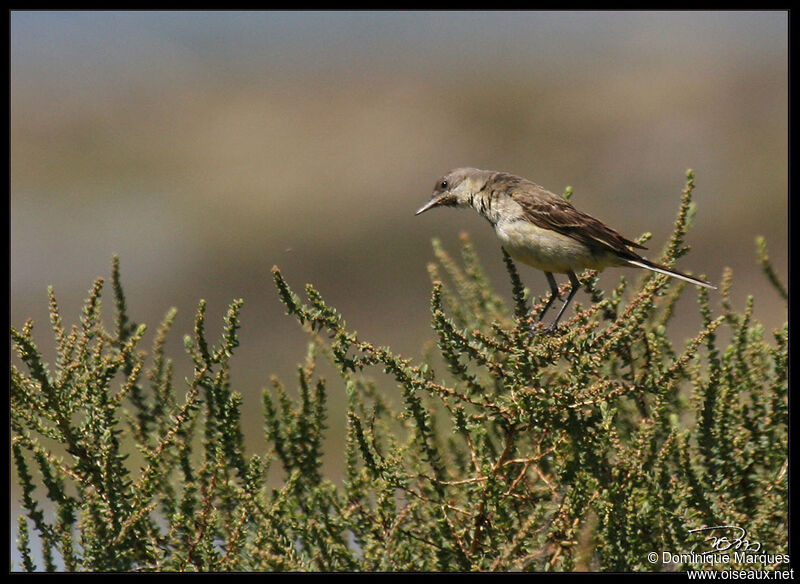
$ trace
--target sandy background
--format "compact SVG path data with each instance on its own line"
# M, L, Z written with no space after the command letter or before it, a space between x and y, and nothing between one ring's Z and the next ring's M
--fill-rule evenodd
M757 268L754 237L765 234L778 272L786 281L788 266L788 20L786 12L721 12L327 13L11 12L11 324L35 318L38 344L52 357L45 287L54 285L66 323L76 323L83 298L96 276L110 277L111 254L119 254L132 319L151 325L143 348L149 348L157 324L171 305L180 310L169 347L179 380L189 373L180 338L190 331L198 299L208 299L208 330L215 339L228 302L243 297L241 346L234 361L233 386L243 394L248 449L264 451L259 395L273 372L293 386L292 371L304 355L305 337L277 300L269 270L276 263L296 290L311 281L363 338L415 358L432 335L429 320L431 237L456 252L460 230L468 231L498 289L511 296L494 233L477 214L442 210L415 217L413 212L428 198L437 177L452 167L469 166L511 171L559 193L572 185L574 204L631 237L652 231L651 250L659 251L671 229L687 167L696 169L697 221L688 239L694 250L678 266L719 282L724 266L734 268L734 303L742 310L747 294L756 294L755 316L771 329L786 320L786 308ZM697 328L699 318L693 294L685 295L674 333L679 341ZM331 382L331 440L340 440L344 396ZM522 279L538 294L548 290L543 274L521 267ZM609 290L622 272L610 269L602 281ZM328 470L336 477L335 455Z

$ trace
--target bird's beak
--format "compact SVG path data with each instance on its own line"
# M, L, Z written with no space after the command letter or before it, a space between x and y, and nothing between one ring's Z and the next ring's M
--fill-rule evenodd
M414 215L418 215L438 205L441 201L442 197L435 197L422 206Z

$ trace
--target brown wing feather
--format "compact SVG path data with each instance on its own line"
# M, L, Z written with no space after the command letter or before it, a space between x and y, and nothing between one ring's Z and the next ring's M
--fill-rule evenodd
M566 200L533 183L521 184L512 192L512 197L523 209L528 220L540 227L558 232L573 238L593 248L607 248L623 255L629 254L633 257L639 257L628 248L646 249L646 247L630 240L598 220L574 207Z

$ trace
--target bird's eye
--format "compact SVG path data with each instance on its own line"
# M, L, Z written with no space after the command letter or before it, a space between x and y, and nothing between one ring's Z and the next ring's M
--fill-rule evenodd
M442 180L439 185L442 190L446 190L447 189L449 185L447 180Z

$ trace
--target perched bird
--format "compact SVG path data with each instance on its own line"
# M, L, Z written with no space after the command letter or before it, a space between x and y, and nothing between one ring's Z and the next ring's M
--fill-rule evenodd
M508 173L459 167L440 178L435 185L431 199L417 211L416 216L435 207L472 208L489 221L506 252L514 259L545 272L552 294L538 317L537 323L541 321L559 293L553 273L565 273L572 285L566 301L548 330L553 331L579 288L576 273L585 269L602 270L607 267L626 266L640 267L684 280L692 284L714 289L715 285L647 260L633 250L645 247L626 238L597 219L577 209L565 199L528 180Z

